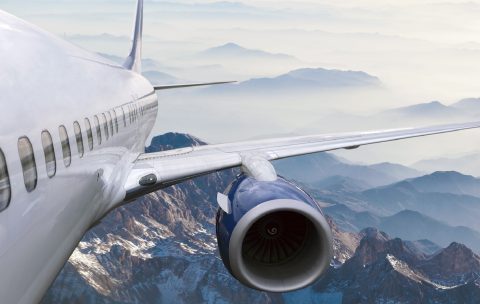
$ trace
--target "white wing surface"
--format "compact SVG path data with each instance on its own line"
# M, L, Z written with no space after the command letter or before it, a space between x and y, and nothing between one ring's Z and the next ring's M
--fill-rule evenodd
M363 132L290 137L223 144L201 146L171 150L162 152L141 154L135 163L125 186L128 200L153 191L196 177L209 173L229 168L239 167L243 165L247 159L254 157L264 159L268 161L302 155L341 149L354 149L364 145L451 132L480 127L480 122L433 126L420 128L410 128Z

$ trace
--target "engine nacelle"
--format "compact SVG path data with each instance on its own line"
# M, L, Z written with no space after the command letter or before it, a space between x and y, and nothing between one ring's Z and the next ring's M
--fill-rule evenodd
M220 208L217 214L216 231L220 254L226 267L233 276L245 285L260 290L274 292L285 292L302 288L314 282L328 267L331 260L333 244L330 228L321 210L315 200L295 185L280 177L274 181L260 181L242 174L226 190L229 199L230 209L228 213Z

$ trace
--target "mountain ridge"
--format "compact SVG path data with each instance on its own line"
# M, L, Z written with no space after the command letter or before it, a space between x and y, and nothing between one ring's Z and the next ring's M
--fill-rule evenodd
M153 301L173 303L213 302L232 303L299 303L299 299L311 299L318 302L327 299L328 303L371 303L378 299L387 302L411 302L428 300L433 302L470 303L480 295L479 288L474 281L479 259L470 249L457 243L450 244L447 248L435 250L435 245L427 241L406 242L398 238L392 238L386 233L374 228L366 228L358 233L345 231L338 227L334 219L326 217L333 231L335 260L325 275L312 286L300 291L286 294L276 294L254 291L238 284L227 272L218 257L215 244L214 225L216 210L215 195L226 187L236 173L231 169L186 182L145 196L133 203L116 209L86 235L44 298L42 303L149 303ZM146 150L157 151L206 144L195 137L178 133L169 133L164 136L155 136ZM445 277L445 272L440 272L442 267L455 270L455 276Z

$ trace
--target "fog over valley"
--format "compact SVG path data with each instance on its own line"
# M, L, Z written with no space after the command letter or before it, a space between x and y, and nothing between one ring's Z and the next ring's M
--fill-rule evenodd
M476 110L454 107L461 99L479 97L477 76L480 69L480 22L476 16L480 8L479 2L443 1L344 1L340 3L329 1L241 1L233 2L201 1L160 1L146 1L144 55L145 76L155 84L183 83L205 81L238 80L238 84L219 87L160 93L160 117L152 135L168 131L179 131L193 134L211 143L276 136L405 127L478 119ZM85 48L102 54L121 63L129 46L134 1L31 1L0 0L1 8L38 25ZM392 143L340 153L343 157L362 162L393 161L409 165L428 159L456 158L475 153L480 149L471 138L480 136L479 131L469 131L459 134L438 136L426 139L415 139L400 143ZM409 110L402 107L426 104Z

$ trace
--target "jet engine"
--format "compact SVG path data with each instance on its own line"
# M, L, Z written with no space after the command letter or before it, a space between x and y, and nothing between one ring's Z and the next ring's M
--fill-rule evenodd
M217 213L216 224L216 231L219 250L224 264L231 274L242 283L252 288L265 291L276 292L286 292L302 288L314 282L329 266L332 254L332 237L330 228L321 210L314 199L294 184L280 177L265 181L261 181L242 173L230 185L224 193L217 196L221 207Z

